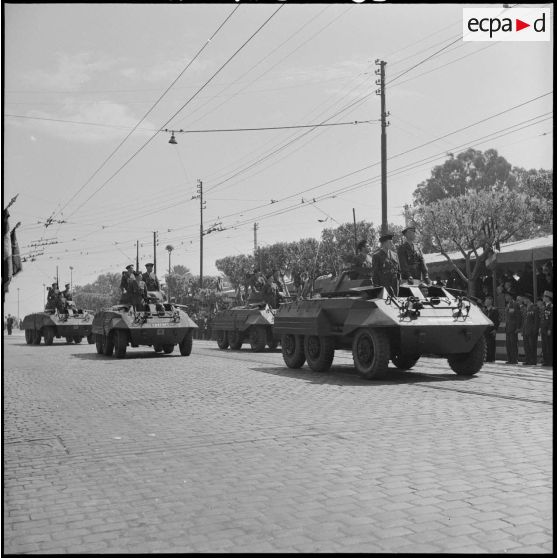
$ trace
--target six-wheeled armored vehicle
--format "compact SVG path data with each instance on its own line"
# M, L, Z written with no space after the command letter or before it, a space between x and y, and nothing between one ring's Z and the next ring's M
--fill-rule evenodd
M177 344L182 356L189 356L192 350L193 338L193 330L199 326L180 308L172 304L164 302L162 294L158 291L148 291L147 296L147 301L136 307L132 304L119 304L97 312L93 319L92 331L94 336L97 353L109 356L113 354L118 358L122 358L126 356L127 347L152 346L156 352L172 353Z
M369 379L381 378L387 373L390 359L397 368L405 370L413 367L422 354L445 356L455 374L468 376L476 374L483 365L486 347L484 333L492 323L475 303L464 295L455 296L442 286L401 284L397 296L383 287L374 286L369 278L351 279L350 272L343 272L340 276L315 280L313 297L280 305L275 315L274 334L280 336L284 361L289 368L299 368L306 362L312 370L322 372L330 369L336 348L352 350L354 366L361 375Z
M274 334L273 327L275 310L265 301L261 300L218 312L212 320L213 337L216 339L218 347L223 350L229 347L234 350L239 350L244 342L248 342L254 352L262 352L266 346L273 350L277 347L279 340Z
M89 343L93 343L92 331L92 324L93 314L90 310L78 309L73 302L70 302L62 313L59 309L45 309L44 311L30 314L24 317L22 324L25 334L25 339L27 344L39 345L43 339L45 345L52 345L55 338L65 338L67 343L80 343L85 336Z

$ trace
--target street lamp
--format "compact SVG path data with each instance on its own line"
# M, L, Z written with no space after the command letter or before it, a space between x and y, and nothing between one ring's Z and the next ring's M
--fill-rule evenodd
M171 264L171 253L174 249L173 245L168 244L165 248L168 252L169 256L168 272L167 287L167 294L168 300L170 303L171 298L170 297L170 284Z

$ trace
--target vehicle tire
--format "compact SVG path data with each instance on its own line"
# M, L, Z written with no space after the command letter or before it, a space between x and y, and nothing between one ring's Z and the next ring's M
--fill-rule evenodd
M114 353L116 358L125 358L127 349L128 341L129 336L127 331L118 329L114 333L114 340L113 338L114 346Z
M235 330L227 332L227 336L229 344L231 350L240 350L242 346L243 341L242 334L238 330Z
M166 354L171 354L174 350L174 344L164 344L163 347L163 352Z
M73 341L77 344L81 343L83 338L83 336L77 335L73 337Z
M420 358L420 355L407 355L395 354L391 359L393 363L398 369L403 370L408 370L412 368Z
M388 336L384 331L373 329L360 329L354 338L352 349L354 365L359 374L367 379L377 379L382 377L387 373L390 356L390 345Z
M38 330L33 330L33 339L32 343L35 345L39 345L41 342L41 332Z
M73 343L73 337L69 336L66 336L65 339L66 339L66 343L71 344Z
M483 365L485 359L486 349L486 343L485 336L482 335L469 353L465 353L449 355L447 359L450 366L457 375L471 376L479 372Z
M25 329L25 340L27 344L32 344L33 342L34 333L33 330L29 329Z
M272 340L274 341L269 341L268 340L267 345L270 350L274 350L277 349L278 345L279 344L277 340Z
M296 369L302 367L306 359L304 351L303 335L283 334L281 337L281 348L284 361L289 368Z
M193 343L193 330L188 330L184 338L179 344L179 348L181 356L188 356L191 354Z
M316 372L325 372L330 369L334 356L334 345L333 338L328 336L317 336L312 335L304 337L304 351L306 362L311 369Z
M156 353L163 352L163 346L159 344L155 344L157 345L153 345L153 348Z
M103 335L103 354L106 356L112 356L114 348L114 341L113 332L111 332L108 334Z
M265 327L261 326L252 326L249 331L249 341L253 352L261 352L265 349L266 343L266 332Z
M92 333L91 333L86 336L86 337L88 344L93 344L95 342L94 337Z
M216 339L218 347L222 350L226 350L227 349L229 345L228 336L226 331L224 331L220 330L216 332Z
M98 354L104 354L104 336L100 334L95 334L95 340L96 350Z
M45 345L52 345L53 343L54 338L55 334L54 328L50 327L45 327L43 330L44 341Z

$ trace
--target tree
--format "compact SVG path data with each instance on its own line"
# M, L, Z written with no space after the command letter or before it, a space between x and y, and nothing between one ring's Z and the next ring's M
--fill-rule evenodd
M91 310L95 312L118 303L121 294L120 289L121 273L106 273L99 276L93 283L74 287L73 299L77 307Z
M554 200L553 177L553 172L542 169L537 170L533 169L528 170L515 167L514 172L517 178L517 190L526 194L529 199L536 202L533 210L536 212L535 219L538 234L551 234L553 231L553 204Z
M424 235L430 237L434 246L449 261L460 278L467 282L469 295L475 295L475 284L483 269L486 260L502 243L532 234L536 229L537 209L541 202L529 198L527 194L513 190L504 189L496 191L487 190L476 192L472 191L461 196L446 198L433 203L421 205L417 209L415 217ZM465 273L461 270L448 253L458 250L465 262Z
M253 255L238 255L234 256L229 256L216 260L215 264L218 270L222 272L228 278L235 289L236 289L244 285L246 276L247 274L252 273L255 265L255 261Z
M455 156L451 152L448 159L441 165L435 166L431 172L431 177L419 184L413 194L415 206L431 203L450 197L462 195L471 190L478 191L490 189L514 189L517 184L517 179L512 170L511 164L503 157L499 156L495 148L482 152L471 148Z

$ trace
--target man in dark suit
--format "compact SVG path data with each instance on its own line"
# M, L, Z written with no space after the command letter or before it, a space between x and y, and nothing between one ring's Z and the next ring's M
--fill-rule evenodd
M506 304L505 311L505 325L507 360L506 364L518 364L518 332L521 328L522 318L520 305L517 303L515 291L511 290L505 293Z
M533 303L533 294L527 293L522 297L524 301L524 306L522 318L522 333L525 357L524 365L537 365L537 341L540 324L539 310L536 304Z
M494 325L488 328L485 333L487 347L486 362L495 362L496 346L496 335L500 322L499 312L493 305L493 299L490 295L485 298L483 311L488 318L492 321Z
M540 318L540 323L541 341L543 356L543 366L553 366L554 355L553 352L553 344L554 340L553 335L553 292L546 290L543 295L544 306Z
M404 240L397 250L399 260L401 269L401 279L413 285L413 279L424 280L425 283L430 283L428 271L424 260L424 256L419 246L414 242L416 237L416 228L412 225L408 225L402 232Z
M386 232L379 237L380 247L372 256L372 281L375 286L382 286L386 288L391 295L398 296L400 273L400 266L398 257L395 251L393 250L394 246L392 241L394 234L390 232Z

